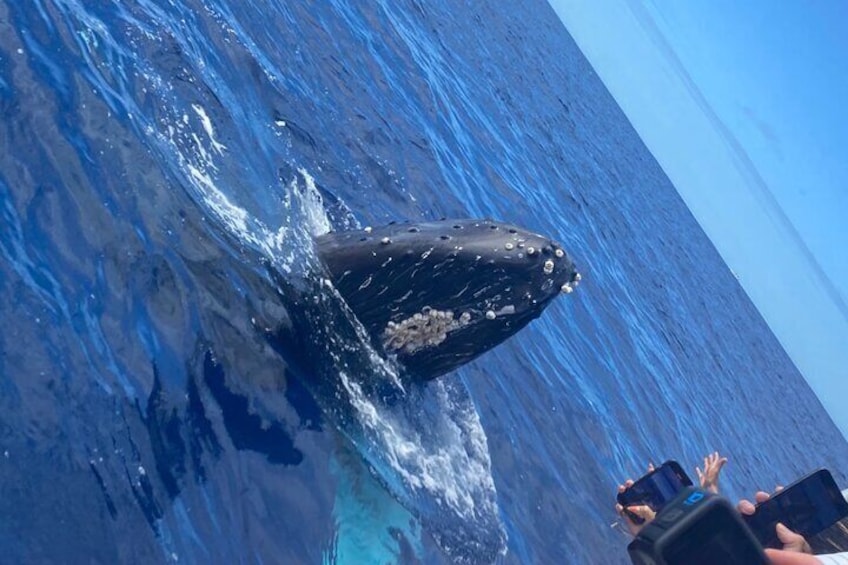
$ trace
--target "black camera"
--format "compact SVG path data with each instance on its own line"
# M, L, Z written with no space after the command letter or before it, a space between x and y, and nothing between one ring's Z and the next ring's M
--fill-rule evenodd
M726 499L698 488L685 487L672 500L668 502L651 522L645 526L627 548L632 562L636 565L766 565L768 561L761 546L738 512Z

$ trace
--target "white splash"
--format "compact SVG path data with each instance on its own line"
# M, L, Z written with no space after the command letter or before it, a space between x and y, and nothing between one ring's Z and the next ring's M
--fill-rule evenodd
M164 125L164 130L155 137L169 149L171 154L175 156L179 165L206 206L237 239L254 247L271 260L284 272L291 273L294 265L298 264L298 249L304 247L292 242L292 227L288 225L271 228L231 201L215 180L220 171L212 156L221 155L227 147L216 139L214 124L205 109L199 104L192 104L192 108L207 139L201 139L192 127L191 115L183 113ZM312 210L307 216L317 225L314 229L323 229L328 221ZM308 185L304 191L297 191L309 194L310 190ZM312 181L312 191L317 192ZM307 174L303 177L311 179ZM309 235L303 234L304 239Z
M463 519L472 520L478 517L495 513L495 487L491 473L487 442L479 417L471 405L463 407L457 406L443 382L433 382L429 386L433 387L442 417L436 423L436 429L429 430L431 435L425 438L402 417L397 417L389 408L376 405L348 375L342 373L341 378L363 426L382 449L386 460L409 488L415 490L426 490L440 505L448 507Z
M328 233L332 229L332 225L325 208L323 198L320 193L311 174L303 168L297 169L304 181L302 189L298 184L297 179L293 179L290 184L290 193L300 196L299 200L305 219L311 235L315 236Z
M379 451L379 460L390 466L383 471L403 482L413 494L423 492L444 508L469 521L485 516L497 516L496 498L486 437L472 402L468 400L457 402L447 385L441 382L429 383L426 400L433 403L435 417L414 417L395 407L387 406L368 397L359 383L367 378L384 379L391 386L405 394L396 366L372 349L367 332L355 317L330 281L322 280L319 300L330 300L334 307L341 307L356 332L356 338L339 344L331 354L339 370L339 378L360 423L369 449ZM270 227L231 200L218 184L219 169L215 161L227 148L215 138L215 124L201 105L193 104L194 117L189 113L178 114L155 135L172 154L206 207L234 237L258 250L285 273L311 276L309 262L315 260L312 245L303 245L310 237L330 232L332 225L321 194L309 172L301 168L282 190L280 204L288 211L286 225ZM346 352L352 348L365 352L369 360L371 374L351 376L344 368ZM200 128L192 127L193 120L199 121ZM196 134L201 127L206 136Z
M213 148L218 154L222 154L226 147L215 138L213 125L211 120L203 107L197 104L192 104L192 107L200 119L203 127L208 136Z

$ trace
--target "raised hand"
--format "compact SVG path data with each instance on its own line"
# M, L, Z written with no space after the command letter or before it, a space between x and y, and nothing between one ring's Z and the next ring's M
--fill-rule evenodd
M719 493L718 484L719 476L722 468L727 462L727 457L720 457L718 452L714 452L704 457L704 470L702 471L700 467L696 467L696 471L701 487L706 490L715 494Z

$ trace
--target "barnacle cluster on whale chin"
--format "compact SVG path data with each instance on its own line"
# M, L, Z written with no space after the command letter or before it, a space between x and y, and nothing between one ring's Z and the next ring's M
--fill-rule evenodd
M426 307L421 311L399 322L389 321L383 333L383 346L388 351L403 351L407 353L413 353L423 348L436 346L444 342L449 332L463 327L469 324L471 320L470 312L464 312L457 318L452 310L443 311Z

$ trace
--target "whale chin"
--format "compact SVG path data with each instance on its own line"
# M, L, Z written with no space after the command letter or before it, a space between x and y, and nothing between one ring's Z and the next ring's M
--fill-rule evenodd
M316 238L316 250L334 285L368 332L375 346L388 356L394 356L410 378L423 381L436 378L470 361L509 338L538 316L560 293L570 293L581 280L570 257L556 241L511 225L493 221L464 219L421 223L391 224L383 227L330 233Z

